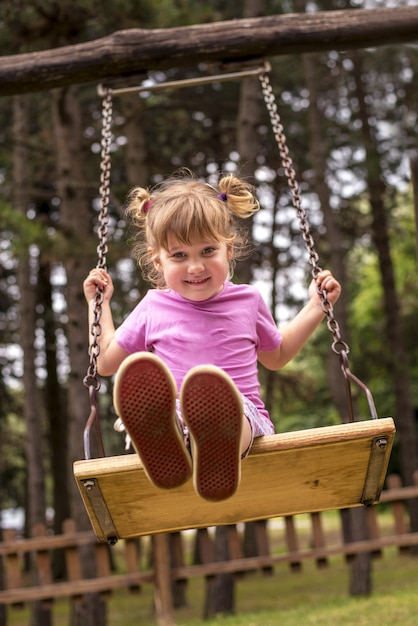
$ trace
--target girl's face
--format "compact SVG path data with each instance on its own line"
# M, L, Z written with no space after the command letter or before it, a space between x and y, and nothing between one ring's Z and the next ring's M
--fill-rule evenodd
M162 249L154 261L156 269L163 273L165 281L167 287L175 291L184 298L194 301L202 301L213 297L222 291L229 269L229 262L232 258L232 248L225 243L216 241L201 241L188 245L182 244L175 239L168 236L168 250Z

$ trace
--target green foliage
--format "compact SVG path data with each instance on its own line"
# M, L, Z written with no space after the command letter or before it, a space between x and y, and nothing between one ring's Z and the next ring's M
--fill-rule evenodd
M27 256L30 248L41 250L45 262L47 258L52 262L65 259L76 254L78 249L86 250L86 244L93 250L92 236L81 241L52 226L47 218L38 215L36 219L32 219L16 210L10 205L0 202L0 228L2 232L1 237L10 243L10 252L17 258L23 258Z
M277 432L284 432L314 428L339 423L340 419L331 399L326 376L326 352L329 348L329 337L324 333L319 333L313 341L313 345L305 346L304 351L282 370L276 374L275 400L271 415ZM344 384L342 379L340 384Z
M25 501L26 459L21 444L24 438L25 430L24 422L22 417L10 412L5 418L1 430L2 441L1 450L2 456L0 466L0 483L2 486L2 491L1 508L8 508L25 507Z
M15 254L25 254L27 250L32 244L46 250L50 249L51 245L51 239L44 225L39 221L32 220L15 209L10 205L0 202L0 228L2 232L2 237L10 238Z
M373 390L377 404L386 416L394 413L394 400L388 375L392 358L385 340L386 330L386 322L383 312L383 290L377 257L371 241L364 238L351 249L348 259L348 265L351 269L350 304L351 343L356 370L361 378L365 379ZM416 324L416 274L415 225L411 191L394 195L389 213L390 218L391 250L394 267L402 321L411 368L411 380L415 382L418 366L417 359L418 335ZM413 383L414 403L418 405L418 388Z
M3 49L11 54L55 47L97 38L114 31L117 23L119 28L149 27L158 14L158 8L149 0L79 0L75 2L68 0L39 0L29 3L18 0L0 4L0 39L3 43Z
M3 361L1 370L0 383L0 476L1 495L0 509L7 508L24 507L25 501L26 460L21 443L25 435L25 426L22 417L22 397L20 393L9 388L7 384L7 368Z

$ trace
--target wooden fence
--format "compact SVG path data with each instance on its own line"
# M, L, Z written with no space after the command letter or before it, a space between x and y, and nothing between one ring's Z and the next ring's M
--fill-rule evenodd
M331 534L325 531L322 513L310 514L309 546L300 546L297 516L277 520L284 530L285 551L271 555L271 535L268 530L269 524L255 523L257 554L251 557L244 557L241 530L235 526L227 526L230 560L220 562L215 559L213 537L209 529L194 530L195 551L199 562L192 565L185 565L182 532L170 535L171 547L169 551L167 534L152 536L152 565L148 570L151 556L144 567L140 548L141 544L136 539L118 543L118 553L123 555L123 574L113 570L110 549L106 544L99 544L93 532L78 532L72 519L65 522L62 535L50 535L44 526L35 526L31 539L18 539L15 531L5 530L0 550L3 584L0 590L0 604L15 606L37 601L49 604L55 599L65 597L74 602L80 602L85 594L100 593L107 597L111 591L120 588L136 589L146 583L155 585L156 605L156 622L161 626L174 625L172 594L172 580L185 580L197 576L211 576L223 573L241 573L252 570L269 568L279 563L288 563L293 570L298 570L305 559L314 559L318 566L324 566L331 556L342 555L347 558L361 552L379 553L386 548L395 546L402 550L418 545L418 533L410 533L406 506L408 500L418 497L418 480L416 486L402 487L398 476L391 476L377 506L367 509L368 540L343 542L339 532ZM65 555L66 580L53 581L53 556L59 550ZM390 507L393 520L392 534L382 533L379 520L379 508L383 503ZM84 578L83 573L83 550L88 546L96 564L95 578ZM24 566L31 562L30 571Z

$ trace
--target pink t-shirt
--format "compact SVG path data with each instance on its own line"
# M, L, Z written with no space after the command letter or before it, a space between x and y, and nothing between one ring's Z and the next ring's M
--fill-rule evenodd
M200 302L189 301L172 290L149 290L144 297L116 331L116 339L119 345L129 353L141 351L151 351L162 359L172 372L179 390L184 376L192 367L202 364L213 364L223 369L233 380L242 394L252 401L262 415L269 417L260 396L260 389L257 366L257 352L269 351L279 347L282 339L271 314L257 289L250 285L237 285L227 281L222 291L214 297Z

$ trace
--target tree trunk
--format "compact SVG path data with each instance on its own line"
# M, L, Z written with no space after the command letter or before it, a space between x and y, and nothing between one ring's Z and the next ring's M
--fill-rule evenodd
M326 243L321 245L326 266L331 268L334 274L344 287L347 283L347 276L345 264L344 243L335 215L331 207L330 192L326 179L327 148L324 141L325 134L322 115L318 107L319 96L318 92L319 78L317 74L318 57L314 55L303 55L303 59L305 82L310 95L310 103L308 113L310 159L314 170L313 187L319 199L326 229ZM341 421L347 421L347 402L343 377L339 367L339 362L335 354L330 350L328 354L328 377L334 402L341 417ZM342 339L348 343L348 319L347 296L346 290L343 288L338 302L335 307L335 317L338 323ZM332 340L330 335L330 346Z
M125 149L125 159L126 177L128 182L131 187L138 186L145 186L150 185L148 153L144 128L143 111L145 107L137 95L127 95L120 99L120 106L125 119L124 132L128 139Z
M384 312L386 320L387 343L389 351L388 364L394 387L396 408L395 420L399 437L401 470L404 486L414 485L414 473L418 467L418 454L415 416L413 408L408 357L403 335L398 296L396 289L393 264L391 256L385 200L386 187L381 170L376 138L370 120L365 89L365 74L363 66L363 54L357 53L352 56L354 64L353 76L355 80L363 137L366 153L367 180L370 206L372 214L372 233L377 252L381 275L384 303ZM411 520L411 532L418 531L418 499L409 500L408 506Z
M259 136L257 132L261 118L261 113L264 108L259 78L247 78L241 82L238 113L236 142L240 160L239 176L254 184L254 175L257 164L256 160L259 149ZM245 18L250 18L263 14L265 9L265 0L250 1L246 0L243 9ZM238 281L246 284L250 283L252 278L252 262L250 258L240 262L236 269ZM244 221L244 226L251 234L253 225L253 219L249 218Z
M56 326L52 304L51 267L49 261L41 251L39 265L39 276L38 299L43 311L42 315L44 324L45 344L45 359L47 375L45 380L44 399L47 415L49 448L51 460L52 488L54 516L53 528L55 534L61 534L64 520L70 517L70 507L68 486L69 482L67 456L67 427L68 419L65 400L63 396L64 392L58 378L58 361L56 339ZM65 552L56 550L54 554L54 577L63 578L65 574Z
M331 208L330 193L326 180L326 148L324 144L324 133L322 116L317 105L318 100L316 62L314 55L304 55L303 59L306 84L310 95L310 105L308 115L312 165L315 173L314 189L318 195L323 213L326 230L331 269L341 282L343 286L347 284L343 239ZM347 407L348 400L344 381L336 355L329 350L327 361L328 379L332 396L342 422L347 421L349 413ZM352 563L350 579L350 594L355 595L367 595L371 587L372 559L370 553L363 553L355 558ZM352 510L349 519L350 525L348 531L352 540L357 541L367 538L367 520L364 512L360 507ZM343 341L348 342L348 314L346 293L343 287L339 301L335 308L335 313ZM343 529L347 527L343 524ZM348 536L343 539L348 540Z
M416 258L418 263L418 154L414 154L410 159L410 163L411 177L413 189L414 210L415 220L416 251Z
M90 411L89 400L87 390L83 390L82 382L86 372L88 361L87 353L88 337L87 312L82 290L82 283L93 264L89 235L91 227L89 202L84 191L87 187L84 180L85 169L83 156L80 106L75 88L64 90L55 90L52 95L52 107L57 159L58 189L60 200L61 225L70 251L64 261L67 278L66 296L68 317L67 332L71 370L68 382L68 468L70 479L70 492L72 517L75 521L78 529L90 529L90 524L75 482L72 478L72 465L75 460L83 458L83 430ZM106 612L103 599L97 594L92 594L85 597L82 603L75 603L73 607L72 626L104 626L106 622ZM82 561L85 578L96 576L95 561L90 549L85 548Z
M26 513L26 525L29 530L37 523L45 523L46 499L45 493L43 423L35 368L36 358L35 338L36 330L36 287L39 279L37 275L36 260L29 250L25 255L22 250L18 270L18 284L20 295L19 307L20 315L20 342L23 352L24 417L26 428L25 448L26 452L27 468L28 509ZM13 131L14 139L13 172L14 193L13 200L15 208L25 216L29 204L28 183L30 179L27 140L29 133L29 102L27 97L14 97L13 106ZM32 604L31 619L31 626L48 626L51 620L51 611L42 607L41 603L37 602ZM37 572L35 567L31 575L36 578Z
M52 107L57 159L58 192L60 199L60 224L68 246L64 261L67 279L66 292L68 319L67 327L69 354L71 366L68 383L68 466L70 481L71 512L79 529L86 529L90 527L81 498L72 476L72 465L73 461L84 457L83 444L83 430L90 410L88 392L83 393L83 379L86 373L88 362L87 350L88 338L87 312L82 290L82 283L94 263L90 234L91 226L90 216L91 210L84 191L87 186L84 182L84 173L80 108L75 89L55 90L52 95Z
M226 574L219 574L207 580L207 588L204 612L204 619L209 619L219 615L230 615L234 614L235 608L235 587L233 574L228 573ZM226 561L230 559L228 540L228 530L227 526L220 526L216 528L214 541L215 555L215 561Z
M256 159L259 149L259 141L257 130L260 123L262 102L260 82L258 78L249 78L242 81L240 90L239 105L237 124L237 150L240 156L240 163L239 176L254 185L254 174L256 167ZM252 276L252 260L249 258L241 261L236 268L236 273L239 282L247 284L251 282ZM244 220L243 227L250 233L252 232L253 222L252 217Z
M36 288L37 276L34 259L29 252L19 261L18 279L20 298L20 342L23 352L23 364L24 412L26 427L26 447L29 499L28 523L30 528L36 523L43 523L45 519L45 495L43 453L43 430L37 385L36 373L34 367L36 360L36 350L34 345L36 322L35 316L36 306ZM29 202L27 181L29 180L27 143L29 118L29 103L27 97L15 97L14 102L14 148L13 161L14 207L25 216Z
M350 595L355 596L368 596L372 591L372 583L371 570L372 554L368 552L354 554L351 566L350 587ZM367 523L367 513L365 507L358 507L350 510L350 515L352 539L355 542L367 541L369 539Z

